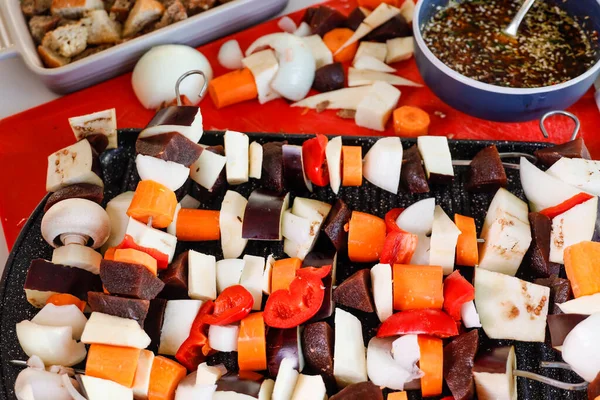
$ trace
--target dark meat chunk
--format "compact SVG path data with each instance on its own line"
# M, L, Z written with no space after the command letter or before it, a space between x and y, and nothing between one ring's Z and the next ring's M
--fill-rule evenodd
M341 89L344 87L345 79L344 69L341 63L337 62L323 66L316 70L312 88L320 92L326 92Z
M552 275L548 278L535 279L534 283L540 285L545 286L550 288L550 295L549 314L558 314L562 313L558 305L563 303L573 298L570 281L567 279L560 278L556 275Z
M328 216L323 225L323 231L327 236L337 251L342 251L347 248L348 236L348 232L343 228L348 223L349 223L352 211L348 207L346 203L342 199L338 199L332 208Z
M139 138L136 142L136 153L146 155L181 164L188 167L198 159L202 151L202 147L190 140L186 137L177 132L171 132L143 138Z
M261 183L262 187L279 193L283 192L284 188L283 161L283 152L282 148L285 142L268 142L263 145L263 159Z
M179 254L168 267L167 269L161 272L160 279L164 282L165 286L159 295L159 297L171 300L180 299L188 299L188 265L189 253L187 250L186 252Z
M374 400L383 400L383 393L380 387L376 386L372 382L368 381L353 384L348 386L330 398L330 400L367 400L365 399Z
M361 7L356 7L350 14L347 19L346 22L346 27L354 31L356 31L360 25L364 20L366 16Z
M54 29L55 29L60 21L60 17L56 16L41 16L37 15L32 17L29 21L28 25L33 38L36 44L41 44L43 38L45 34Z
M165 284L159 279L146 267L142 265L108 260L102 260L100 267L100 275L103 285L110 294L130 297L148 300L154 299L160 293Z
M526 257L530 260L529 265L534 278L547 278L554 274L558 275L560 268L559 264L551 263L549 259L552 221L548 217L539 213L533 212L529 214L529 220L531 229L532 241Z
M501 187L506 187L507 183L507 176L498 151L494 144L483 149L473 158L469 168L465 185L467 190L473 192L495 192Z
M468 400L473 398L475 392L474 381L472 371L474 365L474 361L478 348L479 337L477 329L475 329L457 337L450 343L444 347L444 378L453 395L456 400Z
M333 373L334 339L334 332L330 325L323 321L313 323L306 325L302 333L302 347L306 364L321 375L326 383L328 388L335 385L335 381Z
M407 37L412 36L412 28L411 26L402 15L397 15L385 23L372 31L363 39L366 41L385 42L388 40L399 37Z
M555 314L546 316L549 329L552 347L556 348L562 346L566 337L576 325L584 320L589 316L578 314Z
M103 188L99 186L87 183L81 183L64 187L51 194L48 198L43 211L46 212L55 204L63 200L74 198L80 198L92 201L98 204L102 203L104 196Z
M403 152L403 163L401 171L401 184L412 194L428 193L430 189L422 163L422 159L416 144Z
M149 309L150 302L146 300L135 299L118 297L109 295L99 292L88 292L88 303L92 312L99 312L123 318L133 319L133 320L137 321L142 328Z
M148 348L149 351L157 352L159 346L161 333L167 301L167 300L158 298L150 301L148 312L144 324L144 329L145 331L151 339L151 343Z
M326 6L318 6L313 13L312 17L309 24L311 28L312 33L322 36L333 29L344 26L347 19L338 11Z
M581 158L591 160L590 154L582 138L578 138L563 144L538 150L533 153L538 159L540 163L548 167L552 166L557 161L562 157L573 158Z
M317 7L310 7L312 8L307 8L303 17L302 22L305 22L310 25L312 19L317 9Z
M353 274L336 287L333 293L333 299L335 303L366 312L374 312L375 310L373 300L370 293L371 280L370 275L370 271L367 269L362 269Z

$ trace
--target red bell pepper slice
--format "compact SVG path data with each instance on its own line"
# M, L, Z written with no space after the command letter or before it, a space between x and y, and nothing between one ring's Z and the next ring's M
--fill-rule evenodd
M212 314L208 314L204 317L203 322L209 325L228 325L241 320L247 316L251 312L254 300L250 292L241 285L235 285L227 288L220 293L215 302L215 306Z
M544 209L540 213L552 219L578 205L590 200L593 196L587 193L582 192L563 202L558 205Z
M410 334L423 334L442 338L446 338L458 335L458 330L455 322L449 315L442 311L437 309L418 309L399 312L394 314L384 321L377 332L377 337L381 338L395 336Z
M321 279L311 276L297 276L292 282L289 289L283 289L272 292L266 303L264 311L264 318L266 325L276 328L284 329L296 327L313 317L319 310L323 301L325 293Z
M398 226L396 222L397 219L400 215L405 209L403 208L394 208L392 209L386 213L384 220L385 220L386 228L386 233L388 233L401 230Z
M168 255L157 250L153 248L151 248L140 246L136 243L131 235L125 235L123 240L115 249L133 249L144 252L157 260L157 265L158 269L166 269L169 263L169 259Z
M312 183L318 186L325 186L329 184L329 178L326 160L326 148L328 141L327 137L318 133L316 137L305 141L302 146L302 156L304 171L307 176Z
M456 270L445 279L443 288L444 292L444 300L443 309L456 321L461 320L461 308L464 303L474 300L475 292L474 286L462 276L458 270Z
M380 263L393 265L396 264L409 264L416 249L418 241L418 236L398 229L397 231L393 231L388 233L385 240L384 245L380 259Z
M304 277L309 278L313 277L319 279L323 279L331 273L332 266L330 265L319 267L305 267L301 268L296 271L296 276Z
M205 316L211 314L214 309L214 302L210 301L206 301L199 310L192 325L188 338L182 343L175 356L180 363L190 371L196 370L198 365L204 361L211 349L208 346L208 340L207 333L208 325L203 321Z

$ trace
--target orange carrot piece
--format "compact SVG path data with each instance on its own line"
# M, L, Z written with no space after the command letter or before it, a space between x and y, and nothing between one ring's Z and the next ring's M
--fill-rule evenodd
M99 344L92 344L89 349L87 357L85 374L90 376L110 380L120 384L129 388L133 386L134 379L141 350L139 349L114 346Z
M181 209L177 215L176 230L176 235L179 241L211 241L220 239L219 211L194 209Z
M152 218L152 226L156 228L165 228L172 222L177 205L177 199L175 193L165 186L157 182L150 180L143 180L138 184L130 206L127 211L127 215L139 221L146 223Z
M373 10L378 7L381 3L385 3L393 6L398 7L400 1L398 0L358 0L358 4L360 7L364 7ZM405 0L408 1L413 1L411 0Z
M600 292L600 243L596 242L582 242L566 248L564 254L564 263L567 276L571 284L574 296L576 298L583 296L595 294Z
M443 376L443 343L441 339L424 335L418 335L418 342L420 349L420 358L419 365L424 374L421 380L421 391L423 397L427 397L438 396L442 394Z
M217 108L222 108L234 104L254 99L258 97L258 93L254 77L249 69L245 68L244 69L233 71L213 79L209 83L208 89L211 99Z
M352 61L358 49L358 41L346 47L336 55L336 53L347 41L354 33L351 29L345 28L335 28L325 34L322 40L325 44L334 55L334 62L343 62Z
M386 235L386 225L383 219L373 215L353 210L349 224L348 251L348 255L351 261L356 262L373 262L379 260L381 254L384 246Z
M393 113L394 129L396 136L407 137L416 137L428 134L428 130L430 123L430 119L429 114L417 107L407 106L398 107Z
M265 325L262 312L251 314L242 320L240 326L238 340L238 359L239 369L243 371L257 371L266 370L267 366L266 348Z
M157 261L151 256L141 251L134 249L117 249L114 254L114 261L117 261L142 265L143 265L155 275L157 275Z
M83 312L86 306L86 302L70 294L62 293L57 293L52 295L47 299L46 304L53 304L57 306L72 305L76 306Z
M359 146L342 146L342 186L362 186L362 148Z
M104 254L104 259L107 260L114 260L114 256L115 252L117 249L117 247L111 247L107 249Z
M397 264L393 266L393 287L394 309L403 311L407 310L435 308L436 309L442 309L444 299L443 294L443 268L440 266L405 265Z
M477 236L475 221L473 218L460 215L461 214L455 214L454 219L456 225L461 232L458 238L456 253L456 262L458 265L475 267L479 263L479 258Z
M408 400L407 393L406 391L403 391L399 392L393 392L388 394L387 399L388 400Z
M288 259L277 260L274 264L272 268L271 287L271 293L277 290L284 289L286 290L289 289L291 282L295 279L296 275L296 271L302 266L302 260L295 258L286 258Z
M185 367L170 359L160 356L155 356L150 376L150 382L148 392L148 400L173 400L175 396L175 392L180 381L185 377L187 372Z

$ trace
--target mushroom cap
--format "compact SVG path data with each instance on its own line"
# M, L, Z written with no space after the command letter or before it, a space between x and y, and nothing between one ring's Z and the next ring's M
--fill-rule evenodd
M97 204L89 200L77 198L72 198L61 201L52 206L46 213L42 220L41 227L42 235L49 244L55 248L63 245L60 236L64 234L79 235L85 238L89 238L88 245L95 249L100 247L107 241L111 230L109 217L105 210Z

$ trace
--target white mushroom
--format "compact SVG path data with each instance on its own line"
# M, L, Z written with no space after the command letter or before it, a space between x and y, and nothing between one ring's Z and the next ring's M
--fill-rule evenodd
M91 248L99 248L105 243L110 234L110 221L106 212L102 207L95 203L85 199L74 198L61 201L52 206L46 213L43 218L41 226L42 235L49 244L54 247L59 247L63 245L74 244L85 245L89 243Z

